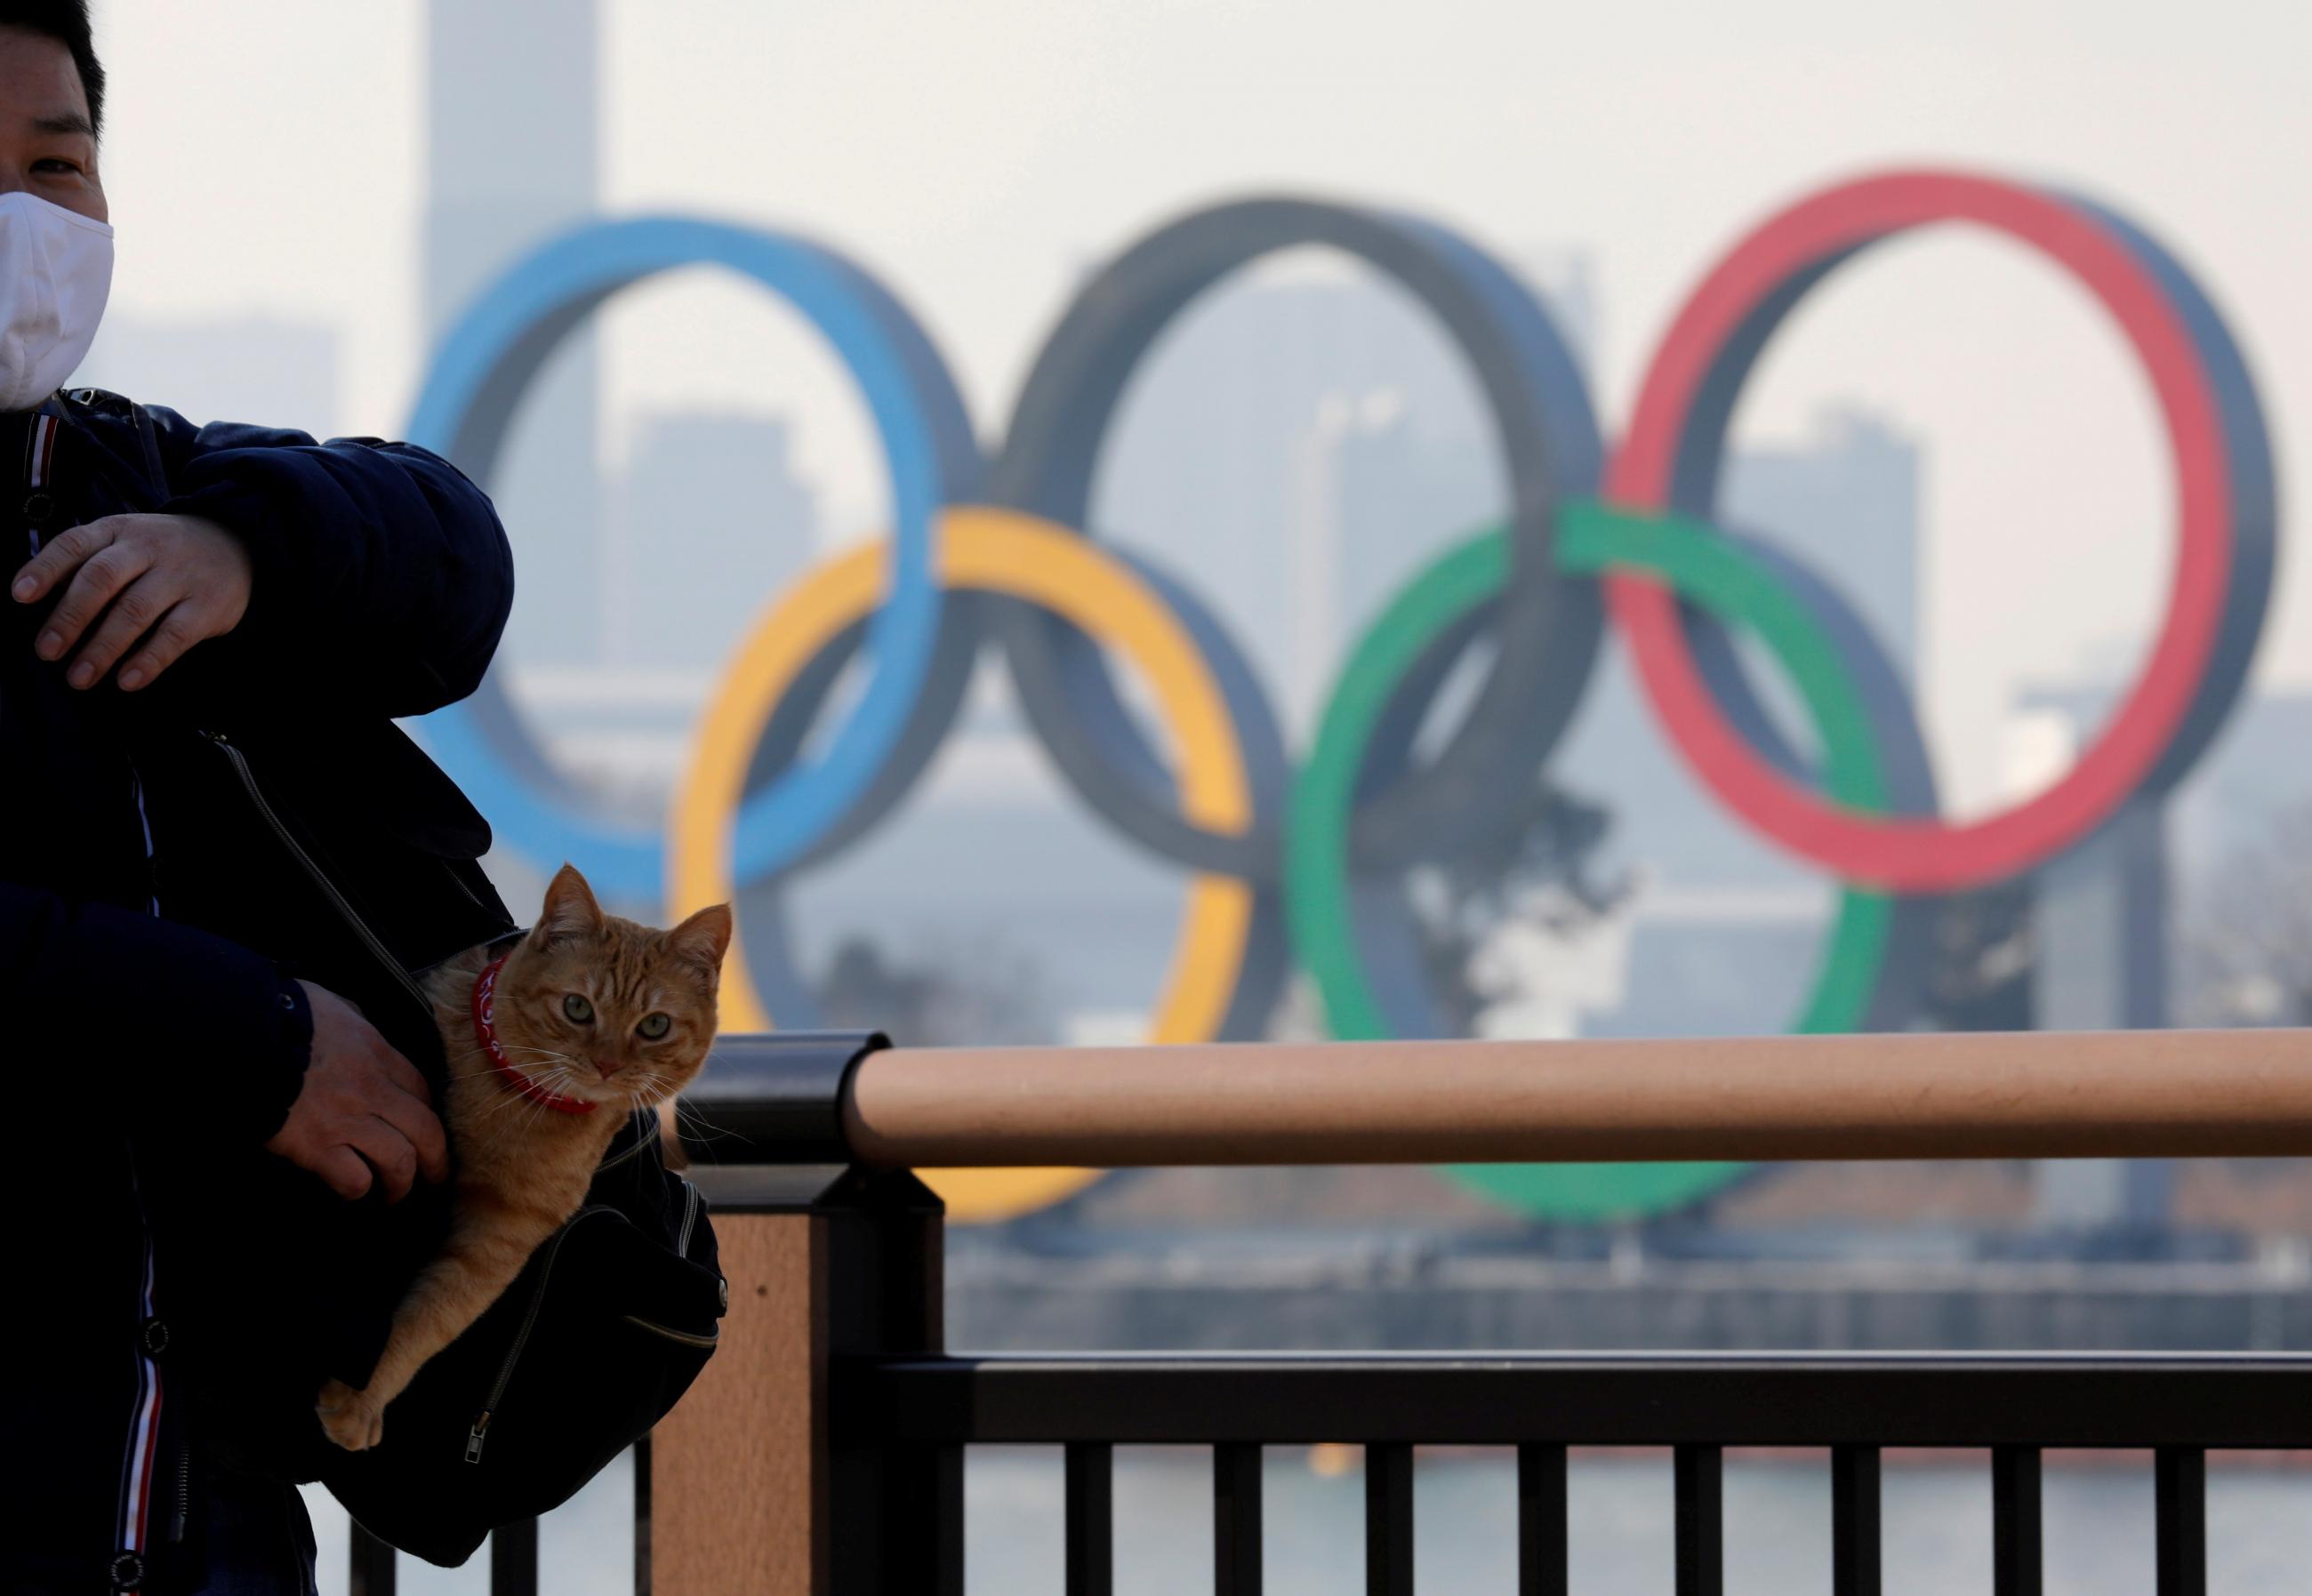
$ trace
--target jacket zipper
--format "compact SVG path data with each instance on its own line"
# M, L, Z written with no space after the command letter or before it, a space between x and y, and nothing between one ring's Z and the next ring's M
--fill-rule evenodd
M464 1451L465 1461L475 1465L480 1461L489 1425L537 1322L561 1246L576 1224L591 1213L617 1211L610 1205L595 1205L581 1208L551 1239L538 1281L520 1327L469 1433Z
M264 796L244 754L221 733L204 732L231 760L249 797L286 849L325 895L351 930L426 1013L433 1013L432 1002L295 838Z
M685 1217L679 1231L676 1250L678 1255L687 1259L689 1244L703 1201L698 1189L688 1181L683 1180L687 1198Z
M173 1513L170 1521L169 1539L172 1545L181 1543L185 1539L189 1519L189 1440L183 1434L180 1422L175 1453L175 1487Z

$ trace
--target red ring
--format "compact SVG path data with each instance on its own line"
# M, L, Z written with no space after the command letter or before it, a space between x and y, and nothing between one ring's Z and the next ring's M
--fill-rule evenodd
M2154 653L2107 725L2060 784L2030 801L1965 825L1922 818L1873 819L1831 804L1766 764L1724 717L1693 655L1674 594L1658 582L1623 574L1605 579L1610 614L1632 645L1647 693L1671 737L1700 779L1736 813L1769 839L1852 881L1899 891L1954 890L2019 873L2076 844L2112 815L2152 770L2184 723L2214 654L2232 571L2232 492L2218 401L2194 342L2175 304L2124 243L2090 216L2057 197L1984 178L1937 173L1891 173L1826 190L1780 214L1750 235L1709 275L1683 308L1650 366L1629 430L1607 469L1606 497L1642 512L1670 509L1672 474L1696 394L1731 336L1766 298L1827 259L1909 228L1946 221L1973 222L2032 247L2071 271L2112 315L2141 359L2159 399L2177 469L2178 525L2174 586Z

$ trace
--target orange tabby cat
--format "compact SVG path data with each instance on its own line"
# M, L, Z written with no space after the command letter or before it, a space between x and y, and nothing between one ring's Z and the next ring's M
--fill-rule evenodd
M332 1380L321 1391L317 1412L333 1442L355 1451L380 1443L385 1409L427 1361L465 1330L513 1281L535 1250L578 1210L609 1143L634 1109L668 1101L696 1074L715 1036L717 979L732 926L727 906L705 908L668 932L603 914L580 873L565 864L549 886L537 926L500 960L478 948L440 967L427 981L451 1065L444 1118L455 1159L453 1221L443 1252L422 1271L397 1311L387 1347L363 1390Z

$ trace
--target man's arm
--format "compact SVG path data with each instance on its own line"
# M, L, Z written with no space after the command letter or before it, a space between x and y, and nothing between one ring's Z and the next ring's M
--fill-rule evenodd
M422 1076L338 997L306 983L285 980L268 960L203 931L109 906L72 902L53 894L0 881L0 1008L12 1016L15 1083L38 1118L57 1126L88 1115L141 1132L228 1148L263 1146L311 1171L348 1198L363 1195L376 1172L398 1198L421 1172L435 1179L446 1173L446 1147Z
M195 427L172 410L151 407L171 496L165 513L205 518L224 527L247 550L254 571L250 609L235 631L196 651L231 655L230 665L293 697L302 684L341 708L400 716L422 714L467 696L478 685L501 635L512 601L512 561L504 534L487 496L445 460L420 448L366 439L340 439L323 444L299 432L228 424Z

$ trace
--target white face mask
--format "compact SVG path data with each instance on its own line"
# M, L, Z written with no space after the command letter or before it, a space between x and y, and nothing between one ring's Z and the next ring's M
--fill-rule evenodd
M21 411L41 404L78 367L91 347L109 297L113 262L113 228L21 191L0 195L0 411Z

